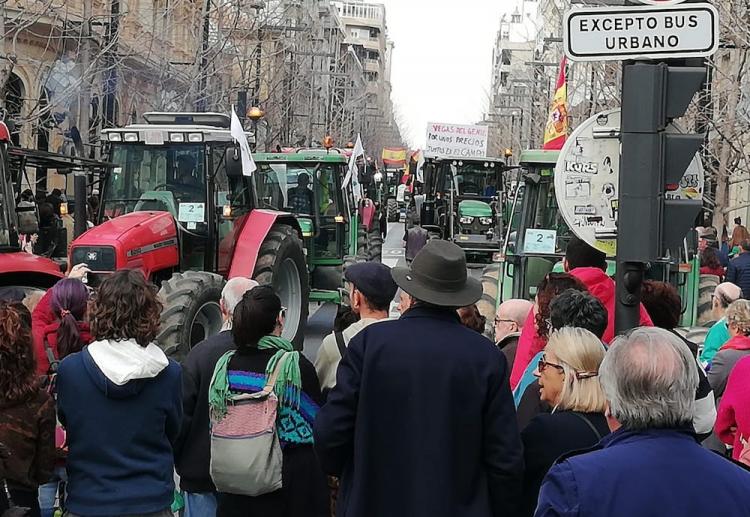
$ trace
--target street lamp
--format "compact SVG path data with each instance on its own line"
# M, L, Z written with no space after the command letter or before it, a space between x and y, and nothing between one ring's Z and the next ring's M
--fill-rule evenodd
M253 126L254 140L253 151L255 151L257 147L258 139L258 123L260 119L264 117L264 111L260 108L256 106L252 106L247 111L247 116L252 122Z

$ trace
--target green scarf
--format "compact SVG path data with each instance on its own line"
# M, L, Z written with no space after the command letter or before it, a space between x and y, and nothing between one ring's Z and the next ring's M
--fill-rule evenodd
M300 403L301 383L301 375L299 365L299 352L295 351L291 342L280 337L274 336L263 336L256 347L260 350L273 349L277 351L268 362L265 373L267 381L272 374L277 365L281 361L279 373L274 388L274 392L282 405L298 408ZM227 401L231 395L228 376L228 364L236 351L232 350L227 352L217 361L212 378L208 395L211 414L214 419L219 419L225 417L227 410Z

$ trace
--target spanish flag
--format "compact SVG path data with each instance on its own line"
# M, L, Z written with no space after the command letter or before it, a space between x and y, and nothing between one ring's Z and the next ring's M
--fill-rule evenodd
M568 118L567 99L566 68L567 62L564 56L561 62L554 98L551 103L549 116L545 128L543 149L550 150L557 150L562 149L568 134Z

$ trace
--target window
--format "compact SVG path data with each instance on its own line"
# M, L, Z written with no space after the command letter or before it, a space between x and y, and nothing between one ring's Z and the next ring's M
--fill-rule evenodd
M501 56L502 64L505 65L510 65L511 63L511 58L512 54L511 50L507 49L503 49L501 52Z
M521 23L522 19L521 15L518 13L513 13L511 17L511 23L517 24Z

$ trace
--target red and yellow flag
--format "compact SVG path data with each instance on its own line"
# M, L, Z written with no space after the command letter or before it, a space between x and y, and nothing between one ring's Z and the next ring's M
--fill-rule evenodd
M561 62L554 98L551 103L549 116L545 128L543 149L550 150L557 150L562 149L568 134L568 112L567 99L566 68L567 62L564 56Z

